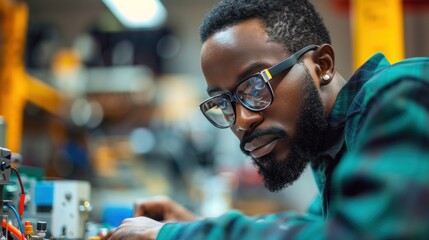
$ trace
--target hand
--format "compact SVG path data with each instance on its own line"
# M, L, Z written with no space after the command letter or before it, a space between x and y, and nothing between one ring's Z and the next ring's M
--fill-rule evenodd
M198 219L195 215L185 208L167 197L163 196L160 196L147 199L143 199L136 202L134 208L134 217L143 216L159 221L167 222L186 221L192 221Z
M129 218L124 220L119 227L114 230L109 232L107 235L102 237L101 239L104 240L155 240L163 224L157 221L144 217L140 217L136 218Z

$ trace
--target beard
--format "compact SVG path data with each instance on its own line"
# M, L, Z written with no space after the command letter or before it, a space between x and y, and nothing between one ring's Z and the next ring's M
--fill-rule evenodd
M310 162L317 157L320 144L328 125L327 115L317 89L309 73L307 68L305 68L306 72L305 83L303 90L303 104L302 109L298 117L296 136L292 139L283 129L274 128L250 133L245 135L240 145L241 150L247 155L251 155L248 151L244 150L244 145L254 139L263 135L275 135L280 139L289 140L289 153L286 159L276 160L274 152L257 159L252 158L254 164L258 168L258 172L263 178L265 187L270 191L275 192L280 190L290 185L299 178L308 164Z

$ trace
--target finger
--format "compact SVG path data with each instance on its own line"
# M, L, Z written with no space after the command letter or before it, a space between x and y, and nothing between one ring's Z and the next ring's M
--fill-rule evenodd
M134 217L138 217L142 216L147 217L153 219L157 221L163 221L165 220L166 210L165 212L166 207L164 202L158 202L146 201L148 202L143 202L137 203L134 209Z
M148 208L150 212L151 207L154 203L152 199L140 199L134 203L134 217L145 216L146 213L147 215L147 211L146 208Z
M133 216L135 217L144 216L144 211L143 206L138 203L137 202L134 206L134 211Z
M163 221L165 218L165 214L166 214L163 206L159 205L155 205L147 206L146 205L142 207L142 212L144 217L150 218L157 221Z
M100 235L99 235L101 240L107 240L113 235L114 231L115 230L109 230L108 232L104 234L105 233L100 233Z

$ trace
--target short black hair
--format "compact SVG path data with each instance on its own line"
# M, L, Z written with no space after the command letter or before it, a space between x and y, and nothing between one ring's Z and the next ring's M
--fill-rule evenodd
M266 31L271 41L281 43L291 53L295 52L304 47L311 44L319 45L325 43L331 44L329 33L319 14L308 0L222 0L211 9L204 19L200 27L200 38L203 43L213 34L227 27L232 26L246 20L256 18L262 21L265 25Z

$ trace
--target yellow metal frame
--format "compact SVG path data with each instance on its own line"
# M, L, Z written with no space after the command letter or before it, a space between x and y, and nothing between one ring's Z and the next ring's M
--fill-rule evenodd
M61 94L48 85L26 73L23 59L24 55L27 26L28 12L28 8L25 2L8 0L0 0L0 30L2 39L0 41L0 74L0 115L4 118L7 125L6 136L6 147L10 149L14 152L20 152L21 138L23 129L23 112L26 102L30 101L36 105L49 112L56 115L60 115L61 105L63 101Z

